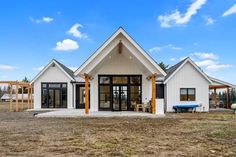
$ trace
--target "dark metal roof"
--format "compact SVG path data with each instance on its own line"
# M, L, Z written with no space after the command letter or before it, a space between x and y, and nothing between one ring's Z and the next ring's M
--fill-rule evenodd
M167 80L180 66L190 57L188 57L184 59L178 63L174 65L168 69L166 70L167 76L166 74L165 80Z

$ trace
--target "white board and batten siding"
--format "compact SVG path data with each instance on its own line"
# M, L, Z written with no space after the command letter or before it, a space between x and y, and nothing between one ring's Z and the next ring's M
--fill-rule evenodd
M67 108L73 108L72 105L73 103L72 98L73 100L72 95L73 87L71 83L71 79L69 79L67 75L56 65L55 66L51 66L47 69L46 70L43 74L35 80L34 85L34 109L41 109L41 83L45 82L50 83L67 83Z
M146 79L147 78L149 74L145 73L145 71L140 69L139 68L133 61L128 58L123 56L124 55L122 54L127 52L125 52L124 52L121 54L116 53L109 59L105 60L102 64L103 65L96 66L100 68L98 70L97 68L95 72L91 74L94 79L90 81L90 94L91 94L90 98L91 106L90 110L93 111L98 111L98 103L99 105L98 98L98 75L142 75L142 101L144 102L148 102L151 98L151 81Z
M167 83L165 87L166 93L165 97L166 103L166 111L169 112L174 112L173 107L174 105L195 104L199 104L203 105L201 107L197 107L197 111L200 112L208 112L209 110L209 83L206 78L202 77L204 76L196 70L193 65L188 62L176 73L173 76ZM195 88L196 95L196 101L180 101L180 88Z

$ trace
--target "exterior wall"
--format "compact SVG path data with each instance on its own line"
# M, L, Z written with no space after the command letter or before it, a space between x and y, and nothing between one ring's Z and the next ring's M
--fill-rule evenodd
M96 72L92 74L93 80L90 81L90 97L91 107L91 111L98 111L99 106L98 97L98 75L124 75L142 75L142 101L145 102L149 101L151 98L151 81L150 81L146 79L148 75L144 72L139 69L130 59L125 57L120 54L116 53L118 54L116 55L102 63L102 66L98 66L100 67Z
M165 95L166 103L166 111L169 112L174 112L173 107L174 105L183 104L200 104L203 106L197 108L197 111L202 112L208 112L209 110L209 82L193 67L190 63L186 63L167 83L165 88L166 96ZM191 101L181 102L180 99L180 88L195 88L196 90L196 101Z
M55 65L55 67L50 66L34 83L34 109L41 109L41 83L44 82L67 82L67 108L74 108L72 107L73 93L72 95L73 91L72 92L73 87L72 84L69 82L71 81L65 73Z

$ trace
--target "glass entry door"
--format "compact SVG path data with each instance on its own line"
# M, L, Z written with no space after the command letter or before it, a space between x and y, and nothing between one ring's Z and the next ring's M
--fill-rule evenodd
M62 92L58 89L49 89L49 108L60 108L61 100L60 95L61 97L61 93L59 92Z
M112 89L113 94L112 109L114 111L127 111L128 107L126 106L128 105L127 96L128 95L127 92L128 92L127 90L127 86L121 85L114 85Z

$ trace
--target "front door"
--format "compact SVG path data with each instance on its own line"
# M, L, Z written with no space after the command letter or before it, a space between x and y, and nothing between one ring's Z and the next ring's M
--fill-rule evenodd
M85 109L85 85L83 84L78 84L80 85L76 85L76 109ZM90 98L90 89L89 91L89 100ZM89 104L89 109L90 107L90 102Z
M112 109L114 111L127 111L128 109L127 105L128 106L127 94L128 96L127 91L128 93L127 88L128 90L127 86L123 85L115 85L112 87L113 91L112 89L113 94Z

